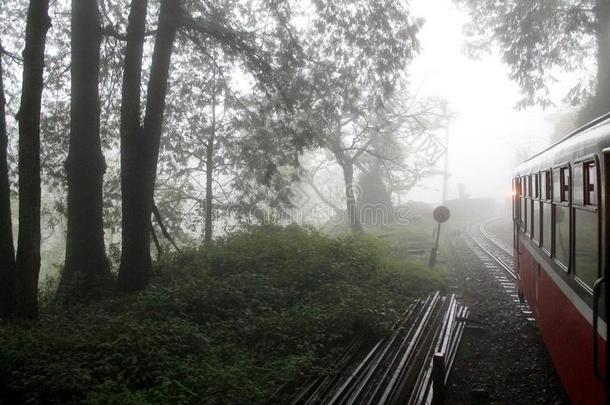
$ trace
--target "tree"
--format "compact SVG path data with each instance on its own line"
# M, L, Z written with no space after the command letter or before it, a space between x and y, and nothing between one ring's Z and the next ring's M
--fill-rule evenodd
M519 0L503 1L455 0L459 4L465 6L472 18L466 32L471 36L470 50L489 50L491 44L497 45L504 61L510 68L510 75L520 86L525 98L517 105L523 107L534 104L545 106L550 105L548 84L553 81L553 70L560 69L566 71L580 70L580 77L593 79L580 82L574 86L567 96L572 103L586 104L580 119L586 121L610 110L610 0L549 0L539 1ZM586 71L588 58L596 59L596 73L591 77Z
M404 73L405 67L419 49L416 35L422 22L411 18L409 11L402 3L394 0L385 0L372 3L320 1L313 2L317 12L308 31L299 35L305 38L304 52L306 56L309 81L313 84L308 95L311 108L311 122L319 145L331 151L342 170L345 187L345 197L348 219L351 229L356 232L362 229L357 211L354 178L354 165L372 141L368 127L358 129L352 124L370 104L382 105L383 99L391 94L397 81Z
M241 56L227 53L215 38L189 33L187 38L190 42L176 41L175 68L172 74L168 104L166 132L162 143L156 199L174 225L175 233L187 230L203 235L204 240L211 241L214 222L244 221L254 219L249 213L266 211L274 214L289 202L285 197L287 182L278 181L287 177L287 167L297 162L296 140L304 135L292 129L295 117L291 114L282 98L272 95L255 82L245 88L232 78L233 73L237 77L250 76L251 72L244 68ZM285 83L275 75L274 85ZM184 69L188 66L198 66L198 70ZM281 69L278 63L275 73Z
M302 195L296 195L302 200L296 202L302 209L306 209L311 216L312 212L319 219L326 220L336 216L340 218L344 216L344 212L335 201L341 198L340 196L344 195L344 185L337 187L337 185L330 182L329 179L338 177L334 172L335 166L333 159L330 152L325 150L316 150L311 153L307 154L301 159L302 171L303 174L300 176ZM311 200L308 194L307 189L302 187L303 186L309 187L320 201L328 207L331 211L325 215L312 211L317 208L317 201L313 203L313 207L304 207ZM323 182L320 186L315 178L321 176L325 177Z
M145 37L146 19L148 0L132 0L130 7L127 29L122 88L120 128L121 172L122 217L122 235L121 268L119 272L118 284L120 289L128 291L140 288L148 281L149 268L142 269L134 266L146 266L147 262L137 263L135 259L137 252L148 248L140 245L139 235L136 234L137 229L137 214L130 213L139 209L136 203L138 190L130 188L138 182L139 170L137 164L140 133L141 83L143 50ZM150 213L147 220L150 220Z
M131 41L133 49L132 59L125 61L123 100L127 120L121 143L122 190L123 234L121 261L119 272L119 287L126 292L136 291L145 287L150 277L151 268L150 245L150 226L160 141L161 137L169 71L173 45L181 15L181 2L177 0L163 0L160 7L157 30L151 64L145 113L143 125L139 126L139 101L135 94L139 94L139 81L136 93L127 95L128 100L125 100L126 91L135 90L136 80L140 74L133 71L141 66L141 46L145 24L146 1L133 1L132 10L135 15L130 15L130 26L128 30L128 48Z
M246 72L257 79L262 87L275 85L279 82L274 76L279 69L273 69L269 60L275 49L265 49L258 43L269 39L262 37L257 39L256 32L242 29L246 24L240 17L245 7L228 2L218 5L207 3L192 5L202 8L190 10L196 17L191 16L180 7L180 2L168 0L161 2L154 51L152 57L146 109L143 127L135 126L137 120L133 119L133 130L124 131L121 148L123 212L123 248L119 273L119 287L125 291L133 291L143 288L147 283L151 268L149 233L150 228L149 224L156 179L159 149L161 137L170 60L174 38L179 26L181 33L199 43L201 39L214 41L224 54L240 60ZM126 55L129 55L129 27ZM136 113L138 109L133 108L131 117L137 117ZM284 53L274 52L281 57L285 57ZM128 69L126 56L125 64Z
M229 152L225 150L236 131L232 131L231 124L234 112L231 108L231 91L227 86L227 76L231 71L232 65L217 54L217 44L211 41L200 43L194 38L178 41L174 59L176 68L172 74L168 98L166 135L162 139L156 198L161 209L165 206L166 217L177 220L175 231L190 231L203 236L203 240L207 243L211 242L213 235L213 219L218 216L218 209L229 201L222 196L219 179L231 162ZM197 66L196 70L188 69L187 66ZM171 215L182 210L185 214Z
M345 174L345 162L347 161L352 172L360 171L358 199L348 203L353 211L348 213L358 225L363 218L369 222L380 222L382 218L373 218L382 208L387 220L391 211L392 194L398 195L409 190L426 175L439 173L435 168L437 161L445 151L445 145L439 139L438 132L445 129L451 117L444 101L436 98L418 98L411 95L404 84L399 86L383 103L362 104L357 114L345 120L341 130L331 134L335 138L329 138L326 148L330 151ZM329 203L329 199L324 197L312 178L309 182L315 193L322 197L323 201L336 211L335 205Z
M50 19L48 15L49 0L30 0L26 25L26 39L23 54L23 76L21 96L21 104L17 117L19 124L19 168L19 219L18 244L16 262L17 271L16 280L16 315L21 318L36 319L38 315L37 295L40 264L40 203L41 197L40 174L40 127L41 99L43 87L43 75L46 34L50 26Z
M375 139L366 152L365 158L358 166L363 173L378 171L388 191L398 197L402 193L407 192L425 177L439 173L435 166L446 150L446 140L442 139L452 117L445 101L435 97L417 97L409 92L407 86L403 85L389 97L381 108L374 111L375 119L368 119L376 134ZM368 191L363 187L363 194Z
M68 197L66 258L58 293L72 298L95 295L111 279L105 252L103 218L103 176L105 169L105 161L101 150L100 131L100 113L99 84L101 32L99 11L96 0L73 0L71 16L72 21L71 38L72 59L71 68L71 122L69 154L65 164L68 182Z
M342 170L345 188L345 192L347 212L347 219L351 229L355 232L362 232L362 227L361 220L357 210L356 189L354 178L354 168L355 164L368 147L374 137L367 137L368 127L358 130L352 131L343 129L353 120L349 119L342 120L340 116L337 122L335 131L330 132L320 139L320 145L329 149L334 156L336 161ZM344 139L346 133L350 133L346 136L352 139L345 143Z
M13 315L15 307L15 253L13 240L12 221L10 201L10 190L7 153L8 144L8 140L6 124L6 111L5 107L6 103L4 88L2 58L4 51L0 42L0 317L8 317Z
M213 201L214 161L217 129L217 117L216 113L217 103L217 92L216 88L217 76L216 68L214 66L213 71L211 98L211 119L209 133L206 144L206 158L205 162L206 178L205 211L205 224L204 239L207 244L211 243L212 239L213 225Z
M389 191L383 176L382 167L384 163L382 159L374 159L374 165L368 170L361 173L358 179L358 185L360 189L360 194L358 200L358 210L363 223L374 225L387 224L390 219L390 215L393 206L391 192Z

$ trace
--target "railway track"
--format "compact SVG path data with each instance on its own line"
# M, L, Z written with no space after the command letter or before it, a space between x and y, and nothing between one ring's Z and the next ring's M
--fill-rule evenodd
M488 226L503 219L503 217L492 217L470 223L466 228L466 242L474 253L481 261L485 269L489 271L499 283L504 290L509 294L512 300L527 317L528 320L533 320L532 313L527 305L519 296L516 283L518 279L518 276L513 269L513 253L512 248L508 246L489 231Z
M502 269L513 280L517 280L517 276L513 269L513 253L511 248L506 245L487 230L487 226L494 222L501 220L501 217L494 217L485 220L472 223L468 226L466 232L470 240L475 244L478 249L472 249L479 253L482 251L486 257L490 259Z

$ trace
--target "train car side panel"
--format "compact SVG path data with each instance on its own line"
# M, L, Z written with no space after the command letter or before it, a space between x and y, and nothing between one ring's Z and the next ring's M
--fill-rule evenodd
M592 325L579 308L582 304L575 304L574 300L578 298L562 290L558 284L558 275L553 276L554 269L544 265L544 260L537 260L538 253L529 241L520 239L518 252L519 256L520 286L527 301L531 308L555 367L568 395L574 404L606 404L605 385L597 379L593 372L593 362ZM605 342L600 336L599 340L601 369L605 369Z

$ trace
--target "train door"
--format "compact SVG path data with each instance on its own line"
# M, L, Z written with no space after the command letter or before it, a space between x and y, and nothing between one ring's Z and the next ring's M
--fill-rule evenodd
M513 180L512 201L513 199L512 210L512 216L513 224L512 228L513 234L512 233L513 241L513 270L517 277L517 281L518 295L520 302L524 302L524 297L522 287L520 280L520 268L519 245L519 234L522 224L524 202L523 199L524 194L523 191L523 186L522 177L515 177Z
M593 303L594 327L593 333L594 351L594 370L596 377L604 382L608 396L610 392L609 387L610 387L607 375L607 365L610 365L610 353L607 349L607 341L603 343L606 345L605 356L606 375L602 375L597 344L601 340L598 338L597 323L597 316L600 310L599 305L603 306L602 310L606 315L606 319L608 322L608 308L610 308L610 293L609 284L606 280L606 276L610 270L610 219L609 215L610 211L610 148L603 149L602 163L599 173L601 176L600 182L603 186L601 197L601 202L602 212L600 216L602 224L602 231L601 235L602 239L601 249L602 259L601 274L594 286ZM608 337L607 324L606 324L605 336Z

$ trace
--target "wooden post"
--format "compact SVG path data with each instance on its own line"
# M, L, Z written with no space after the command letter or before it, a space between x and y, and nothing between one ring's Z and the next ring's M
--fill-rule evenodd
M433 367L432 372L433 388L433 392L432 405L444 405L445 401L445 358L444 354L440 353L435 353L433 357Z

